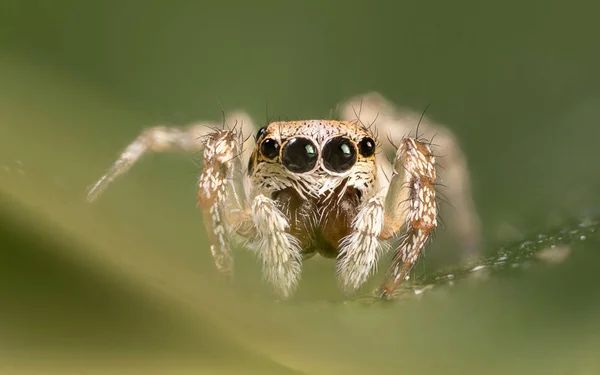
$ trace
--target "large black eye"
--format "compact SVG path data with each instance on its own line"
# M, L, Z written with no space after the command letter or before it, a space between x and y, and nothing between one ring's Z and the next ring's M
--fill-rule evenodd
M323 164L324 168L330 171L339 173L344 172L351 168L357 160L356 149L352 142L349 139L341 137L336 137L327 142L323 149Z
M280 146L276 140L269 138L263 141L261 145L261 151L262 155L269 159L273 159L277 157L279 153L279 150Z
M282 164L290 171L296 173L301 173L309 171L315 167L318 157L318 152L314 143L309 139L297 137L299 138L294 138L288 141L285 145L282 152Z
M358 147L360 154L364 157L368 157L372 156L375 152L376 146L375 142L372 138L366 137L359 142Z
M259 129L256 135L256 140L258 141L262 139L265 136L266 132L266 127L263 127Z

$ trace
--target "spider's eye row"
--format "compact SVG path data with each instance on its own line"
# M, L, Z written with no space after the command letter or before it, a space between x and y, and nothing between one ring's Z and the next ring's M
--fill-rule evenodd
M290 171L296 173L303 173L312 170L316 165L318 158L318 151L316 145L309 139L300 137L296 137L289 140L284 146L282 152L282 164Z
M340 173L347 171L355 164L357 157L356 147L351 140L343 137L336 137L328 140L323 149L323 167L328 170L333 172Z
M279 154L280 145L277 141L271 138L266 138L261 144L261 148L260 148L262 155L269 159L273 159L277 157Z
M375 153L376 147L375 141L371 138L369 137L365 137L358 143L358 147L360 154L364 157L369 157L373 155Z

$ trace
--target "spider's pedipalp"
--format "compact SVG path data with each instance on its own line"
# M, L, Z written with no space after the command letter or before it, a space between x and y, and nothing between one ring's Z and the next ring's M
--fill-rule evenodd
M343 239L340 244L340 251L338 257L338 266L337 270L342 289L349 292L358 289L368 278L375 269L381 250L381 244L379 238L384 226L384 205L380 198L374 197L366 202L360 209L358 214L352 224L352 232Z
M290 228L288 219L276 205L275 201L259 193L253 200L251 210L256 234L251 246L261 260L263 267L263 274L265 278L284 299L290 297L295 290L300 280L302 256L298 240L286 231Z

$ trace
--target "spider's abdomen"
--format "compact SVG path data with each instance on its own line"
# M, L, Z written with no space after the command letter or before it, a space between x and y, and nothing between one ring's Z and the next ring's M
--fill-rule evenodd
M322 198L315 198L303 199L294 188L288 188L274 193L273 197L280 205L281 210L289 218L290 226L290 233L299 240L303 252L306 256L317 253L327 258L334 258L338 255L340 241L352 231L352 223L358 212L358 208L361 202L361 195L359 191L353 188L346 188L344 192L341 186L332 194Z

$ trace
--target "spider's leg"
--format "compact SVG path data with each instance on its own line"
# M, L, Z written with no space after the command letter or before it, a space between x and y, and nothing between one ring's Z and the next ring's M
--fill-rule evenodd
M380 197L372 197L363 204L352 224L352 232L341 240L340 247L340 252L338 256L338 277L340 281L342 289L346 291L353 291L359 288L367 279L375 268L381 251L379 236L382 232L384 227L384 205Z
M342 106L341 118L345 120L354 120L358 119L366 126L373 126L383 139L389 138L391 142L382 142L384 152L391 155L395 152L394 145L398 146L401 142L404 135L411 134L419 138L425 135L436 143L436 154L440 156L443 168L438 170L438 179L446 186L438 186L438 195L446 197L450 202L452 209L446 211L448 227L459 241L467 255L481 251L481 222L472 198L470 177L467 160L455 136L447 127L430 121L427 117L421 118L421 114L405 109L397 108L380 94L371 92L350 99ZM418 125L418 134L415 134Z
M254 240L250 245L262 262L264 276L282 298L289 298L296 288L300 279L302 256L299 241L288 232L290 226L288 220L284 214L277 206L274 200L259 193L252 201L251 209L255 232Z
M95 201L106 189L111 182L128 171L133 165L147 153L156 152L168 152L172 151L197 152L201 150L204 144L206 135L214 131L215 128L220 127L217 123L200 123L185 127L178 127L160 126L149 128L141 132L137 138L125 148L117 160L106 173L88 190L87 199L90 202ZM243 127L244 131L249 130L250 135L252 132L252 122L248 115L242 112L237 112L230 115L225 119L225 123L233 125L239 128Z
M242 227L247 227L250 220L243 183L242 164L240 156L242 145L239 137L235 131L225 130L217 130L207 136L204 151L203 171L199 178L198 201L204 217L204 221L212 255L218 270L227 277L233 277L233 259L230 246L232 233Z
M391 294L408 274L437 224L438 209L434 182L436 178L435 159L429 145L412 138L405 138L398 149L394 163L394 172L386 198L386 217L385 230L381 237L388 238L401 227L405 228L401 242L396 251L381 291L382 297L386 297Z

